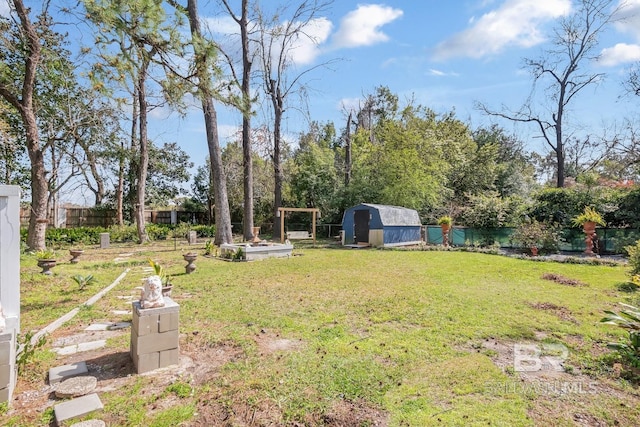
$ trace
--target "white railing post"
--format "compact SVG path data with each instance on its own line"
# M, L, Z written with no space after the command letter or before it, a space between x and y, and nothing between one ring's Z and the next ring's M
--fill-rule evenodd
M0 385L0 402L11 402L17 374L15 361L16 357L16 342L20 329L20 186L0 185L0 305L2 309L1 314L4 318L4 329L0 329L0 378L4 379Z

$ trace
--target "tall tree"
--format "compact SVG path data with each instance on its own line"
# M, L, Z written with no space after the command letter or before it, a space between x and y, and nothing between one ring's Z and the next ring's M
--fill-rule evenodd
M273 155L272 159L274 171L274 218L278 213L278 208L282 206L284 177L282 159L282 122L288 97L294 93L303 94L304 90L303 77L313 70L328 64L324 63L300 70L296 69L292 55L294 49L300 45L302 39L306 39L312 43L317 43L316 39L307 29L318 17L319 13L329 5L331 1L311 0L306 0L299 3L290 16L286 16L286 9L276 12L271 19L267 19L265 13L261 13L258 18L263 86L271 106L273 114ZM281 234L280 221L274 220L274 238L279 238Z
M254 215L253 160L251 137L251 121L253 100L251 94L251 73L253 62L253 55L250 48L249 5L249 0L241 0L241 11L239 15L234 12L228 0L222 0L224 6L231 17L239 25L242 56L242 75L239 83L234 64L230 56L226 55L232 71L234 82L240 86L241 96L239 108L243 115L242 128L243 168L243 234L245 239L250 241L253 237Z
M214 240L215 244L232 243L232 232L230 212L227 193L226 178L223 166L218 132L217 117L214 100L215 93L212 80L213 76L212 70L214 66L215 52L214 46L202 37L196 0L187 0L187 11L189 20L192 46L194 53L194 73L197 80L197 94L201 102L204 116L211 167L214 186L216 235Z
M148 84L152 77L152 67L156 62L166 66L168 56L181 54L177 25L168 17L162 2L154 0L125 0L118 2L103 0L83 0L89 18L98 29L96 44L103 47L115 46L120 51L115 55L108 51L101 54L102 60L94 68L100 74L109 76L117 81L129 81L138 115L131 121L137 121L138 129L132 129L132 141L137 142L138 159L135 163L136 171L135 177L132 181L135 189L134 214L139 243L147 242L144 213L146 197L146 185L149 159L148 114L151 107L148 96ZM108 67L108 73L103 72Z
M552 46L538 59L525 59L525 67L529 69L534 80L533 93L538 83L547 83L544 99L550 103L549 112L538 112L533 104L536 98L534 92L518 111L504 110L500 112L495 111L483 104L479 104L479 108L488 114L504 118L516 122L531 123L535 125L542 138L555 155L556 161L556 186L560 188L565 186L566 144L568 143L566 119L569 105L576 102L577 95L586 88L596 84L602 80L605 74L592 71L588 67L590 61L596 59L599 53L597 49L600 37L619 9L611 10L615 0L580 0L575 13L561 20L554 32L551 42ZM542 107L546 106L545 102L541 101Z
M30 10L25 7L22 0L13 0L13 11L17 17L16 25L13 25L11 20L2 18L0 35L0 94L19 114L25 131L25 142L31 166L31 211L26 245L31 249L36 250L45 249L45 236L47 224L48 184L46 176L44 155L38 129L37 107L35 98L38 71L46 62L46 57L49 53L48 44L51 34L50 30L52 23L47 11L48 1L34 23L30 17Z

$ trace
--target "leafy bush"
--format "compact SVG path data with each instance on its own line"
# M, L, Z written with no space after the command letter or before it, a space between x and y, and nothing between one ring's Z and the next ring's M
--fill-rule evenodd
M522 248L527 248L536 247L545 252L557 252L559 248L559 228L557 224L549 224L535 220L525 221L518 226L511 235L510 240L518 244Z
M47 339L47 335L41 335L35 343L30 343L35 334L32 330L22 335L18 335L17 341L16 364L18 375L24 372L26 366L34 356L37 350L41 349L46 343Z
M600 322L614 325L627 330L629 334L628 338L628 342L614 343L608 343L608 347L617 351L624 359L627 363L636 368L640 367L640 309L631 305L619 303L627 309L620 311L619 314L612 311L605 311L606 315Z
M137 234L137 230L135 225L123 225L121 226L117 225L109 227L108 231L110 235L110 241L115 242L121 243L130 242L134 242L138 240Z
M628 261L631 268L630 272L631 276L635 276L640 275L640 240L638 240L635 245L625 247L625 249L629 255L629 259Z
M207 225L197 225L190 228L193 230L195 230L200 237L206 237L211 238L215 237L215 232L216 230L214 225L209 226Z
M76 228L48 228L46 232L46 239L48 243L58 246L64 245L91 244L98 244L100 239L99 234L108 231L102 227L78 227Z

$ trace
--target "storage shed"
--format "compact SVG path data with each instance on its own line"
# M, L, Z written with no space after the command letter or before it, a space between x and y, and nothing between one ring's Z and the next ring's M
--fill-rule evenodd
M344 236L343 245L370 245L375 247L408 245L420 243L422 226L417 211L402 207L364 203L348 209L344 213L342 225Z

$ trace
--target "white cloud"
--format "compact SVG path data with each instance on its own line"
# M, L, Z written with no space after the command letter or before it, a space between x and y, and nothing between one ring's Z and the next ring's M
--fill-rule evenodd
M360 98L344 98L339 101L337 108L340 111L357 111L362 103L362 99Z
M230 16L226 15L221 17L211 17L204 19L204 26L208 29L213 33L224 34L239 34L239 26Z
M640 41L640 0L621 0L619 6L620 10L616 16L616 27L619 31L630 34Z
M634 44L618 43L612 47L603 49L599 58L598 63L604 66L615 66L619 64L640 61L640 45Z
M8 0L0 0L0 16L9 17L10 15L10 9L9 5Z
M304 28L292 45L287 53L295 64L304 65L312 63L321 53L320 45L327 41L332 29L332 24L327 18L318 18L310 21Z
M548 21L567 15L571 10L571 0L505 0L500 7L477 18L473 18L470 22L473 26L455 35L436 46L433 59L444 60L456 57L465 57L478 58L497 54L510 46L531 47L544 41L544 37L539 30L539 27Z
M388 41L389 37L385 33L381 31L381 27L395 20L403 15L403 11L388 6L373 4L367 5L358 5L357 9L348 13L341 21L339 29L333 36L333 43L335 48L352 48L362 46L367 46Z
M432 76L441 77L452 76L456 77L459 76L459 73L453 72L446 72L441 70L435 69L431 69L427 70L427 74Z

